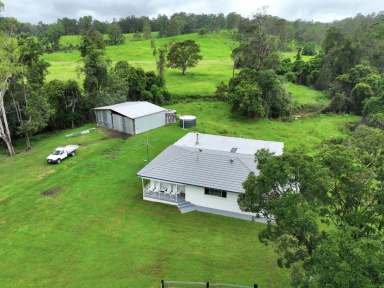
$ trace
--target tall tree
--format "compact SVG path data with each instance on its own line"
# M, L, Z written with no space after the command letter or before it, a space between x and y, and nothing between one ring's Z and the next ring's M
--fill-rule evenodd
M291 98L285 89L278 76L273 70L263 70L259 71L248 69L244 69L235 77L231 79L226 90L225 90L220 86L218 87L227 93L233 112L252 118L265 118L288 117L291 113Z
M250 68L258 70L263 69L273 69L277 67L279 63L279 57L277 52L278 44L278 38L269 34L266 30L266 15L257 15L254 19L242 22L239 28L240 43L239 47L235 48L232 53L232 57L237 60L236 62L238 66L237 68Z
M383 162L384 156L384 134L381 130L360 126L349 138L325 143L318 153L310 156L299 150L286 152L281 156L274 156L264 149L256 154L257 165L260 172L257 176L252 172L244 183L245 193L239 196L239 205L243 210L261 214L269 220L267 225L258 238L264 243L274 242L279 256L278 263L280 267L291 268L293 287L380 287L384 286L383 268L384 218L382 213L384 192Z
M18 64L19 52L16 40L0 34L0 138L5 144L7 148L9 156L13 156L15 153L12 143L11 136L4 103L4 98L9 88L9 82L12 76L20 71L20 67Z
M82 16L84 17L80 17L78 21L79 31L82 34L86 33L90 31L93 25L93 20L92 16Z
M59 49L60 45L59 41L61 36L65 34L64 25L60 22L53 24L49 25L49 26L46 32L41 35L41 37L46 46L46 49L55 51Z
M169 67L174 68L180 69L183 75L185 75L187 68L196 66L202 58L199 45L193 40L185 40L187 41L177 42L171 45L167 57Z
M241 15L235 12L232 12L228 14L226 18L226 25L227 29L237 29L242 19Z
M92 29L82 36L80 48L80 52L84 63L83 71L85 75L84 86L89 102L90 108L95 107L97 103L102 101L99 97L101 96L100 92L108 83L108 71L109 61L105 54L105 45L103 37L104 36L97 31Z
M148 40L149 39L151 38L151 25L149 20L146 16L143 20L143 25L142 30L144 39Z
M108 30L109 43L112 45L116 45L120 44L124 42L124 37L121 30L120 26L116 23L111 23Z
M83 111L80 111L83 99L81 91L78 83L73 80L69 80L65 82L58 80L54 80L44 85L43 94L47 97L50 104L53 110L52 116L50 120L50 127L54 129L74 128L76 124L82 123L84 116L80 113Z
M42 94L42 89L49 64L40 57L43 53L43 49L37 39L31 36L23 35L18 37L18 44L20 51L19 63L23 66L23 71L22 71L13 77L13 84L11 87L11 91L14 108L18 117L19 126L18 129L18 133L25 136L27 149L31 149L30 136L40 131L47 126L51 114L51 110L47 98L43 92Z
M165 83L165 79L164 75L167 62L166 57L167 59L167 53L168 47L169 46L165 45L159 48L156 47L156 43L154 39L152 39L151 42L151 47L153 51L153 55L155 59L157 71L158 71L158 74L161 79L163 83Z

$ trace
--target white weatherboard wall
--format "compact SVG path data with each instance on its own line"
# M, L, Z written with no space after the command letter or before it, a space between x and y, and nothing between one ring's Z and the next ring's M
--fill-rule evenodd
M138 118L135 119L135 133L137 134L142 133L149 130L163 126L167 123L165 123L166 118L165 117L166 111L161 111L161 112L148 115Z
M226 198L210 195L206 195L203 187L199 187L195 186L187 185L185 189L185 195L186 201L190 202L195 205L209 208L221 210L238 213L249 214L241 211L238 205L237 201L238 197L238 193L228 192Z

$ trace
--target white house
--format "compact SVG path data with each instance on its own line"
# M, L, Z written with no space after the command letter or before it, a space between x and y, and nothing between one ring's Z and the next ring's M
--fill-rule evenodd
M255 215L241 211L237 202L239 194L244 192L242 184L246 179L250 172L258 173L255 161L255 153L261 149L266 149L277 155L282 155L284 144L280 142L273 142L213 135L198 133L189 133L167 148L139 172L138 176L142 178L143 186L143 199L177 206L182 213L193 211L200 211L251 220Z
M131 101L113 105L95 108L96 120L98 126L114 130L131 135L139 134L152 129L157 128L176 121L176 115L175 111L169 111L166 109L146 101Z

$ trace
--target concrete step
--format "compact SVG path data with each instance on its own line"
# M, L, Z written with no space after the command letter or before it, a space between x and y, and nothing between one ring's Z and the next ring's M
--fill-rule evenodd
M189 202L185 201L178 203L178 208L180 212L184 214L185 213L187 213L195 210L195 209L194 205Z

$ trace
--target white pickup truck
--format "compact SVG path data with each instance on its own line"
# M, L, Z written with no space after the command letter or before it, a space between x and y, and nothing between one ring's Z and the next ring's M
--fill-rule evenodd
M60 147L56 148L53 153L50 154L47 158L47 162L50 164L56 163L57 164L61 163L61 161L70 156L74 156L76 152L76 150L80 147L77 145L66 145L68 146Z

